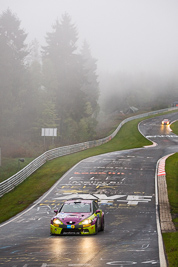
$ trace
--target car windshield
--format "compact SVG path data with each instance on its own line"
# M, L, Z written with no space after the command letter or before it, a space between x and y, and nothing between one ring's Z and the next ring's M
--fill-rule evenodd
M75 203L71 202L73 203L65 203L62 208L60 212L69 212L76 213L74 212L79 213L87 213L91 212L91 208L90 203L77 203L73 202Z

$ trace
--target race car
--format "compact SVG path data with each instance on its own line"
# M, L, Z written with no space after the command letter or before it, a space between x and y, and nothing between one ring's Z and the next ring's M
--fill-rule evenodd
M53 211L57 214L51 219L50 230L50 234L53 235L90 235L94 234L95 235L100 231L104 231L104 212L100 209L97 201L93 200L75 199L71 199L73 200L67 200L62 206L59 211L57 210Z
M162 119L162 125L169 125L169 120L168 119L164 119L163 121Z

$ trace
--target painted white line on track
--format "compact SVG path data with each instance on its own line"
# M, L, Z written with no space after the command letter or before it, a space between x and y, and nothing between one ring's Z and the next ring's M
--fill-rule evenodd
M115 265L120 266L122 266L120 267L128 265L133 265L137 264L137 262L129 261L113 261L111 262L107 262L106 264L114 266L114 265L117 266Z

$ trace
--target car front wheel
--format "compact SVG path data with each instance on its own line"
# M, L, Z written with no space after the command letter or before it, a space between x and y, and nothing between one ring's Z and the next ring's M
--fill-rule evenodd
M104 231L104 216L103 216L101 224L101 231Z
M98 231L98 219L95 224L95 235L97 235Z

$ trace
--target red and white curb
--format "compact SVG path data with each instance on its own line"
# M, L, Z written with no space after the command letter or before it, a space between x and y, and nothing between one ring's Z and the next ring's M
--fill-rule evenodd
M165 162L168 157L174 154L170 154L166 156L164 156L164 157L160 159L158 167L158 174L156 175L161 176L166 175L165 168Z

